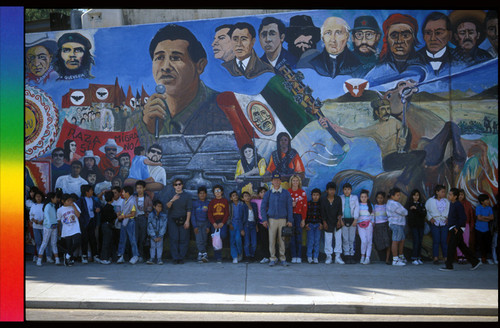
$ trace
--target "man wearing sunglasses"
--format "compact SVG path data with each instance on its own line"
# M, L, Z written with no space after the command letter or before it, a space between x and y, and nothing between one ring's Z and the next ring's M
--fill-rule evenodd
M70 165L66 164L64 161L64 151L62 148L58 147L52 151L51 157L52 155L51 169L52 185L52 189L50 190L54 191L55 189L55 184L57 179L61 176L70 174L71 170L71 169Z
M145 157L144 154L144 150L135 155L131 165L128 177L124 182L124 185L134 185L138 180L142 180L146 182L146 190L152 192L161 190L166 184L166 172L162 165L161 160L163 151L159 144L154 144L149 147Z
M168 217L167 224L167 231L170 241L170 248L173 264L183 264L188 250L190 234L190 221L192 209L192 200L190 195L183 190L183 180L178 178L173 181L174 193L166 196L168 200L166 204Z

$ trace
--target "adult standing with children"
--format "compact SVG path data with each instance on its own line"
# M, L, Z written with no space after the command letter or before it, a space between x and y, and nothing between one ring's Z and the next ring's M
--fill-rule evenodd
M273 266L277 263L276 248L276 239L278 239L279 251L279 259L282 266L288 266L285 254L285 243L282 237L282 228L285 226L292 227L293 217L293 210L292 199L290 193L281 187L281 176L278 172L272 173L272 187L269 192L265 192L261 205L261 214L264 227L269 229L269 245L270 259L269 266Z
M302 181L299 175L293 174L289 181L291 188L288 190L292 198L293 214L293 222L294 234L292 237L290 244L292 263L301 263L302 251L302 230L304 227L307 214L307 196L305 192L302 188Z
M189 231L192 208L192 200L190 195L182 189L184 185L182 179L176 178L173 183L174 189L174 194L167 198L169 200L166 204L168 215L167 226L167 230L170 240L170 249L174 264L184 264L184 259L187 253L188 249L190 233Z

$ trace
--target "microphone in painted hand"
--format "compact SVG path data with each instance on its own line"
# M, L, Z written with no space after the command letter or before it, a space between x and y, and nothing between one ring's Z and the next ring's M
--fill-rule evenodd
M162 84L158 84L155 88L155 92L159 94L164 94L166 90L165 86ZM155 121L155 138L158 139L159 137L159 118L156 118Z

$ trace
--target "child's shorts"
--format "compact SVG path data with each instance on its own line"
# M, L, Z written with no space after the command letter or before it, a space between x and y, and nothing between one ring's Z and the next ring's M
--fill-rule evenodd
M402 225L390 224L389 225L389 226L392 232L392 241L401 241L405 239L405 234L404 227L406 227Z

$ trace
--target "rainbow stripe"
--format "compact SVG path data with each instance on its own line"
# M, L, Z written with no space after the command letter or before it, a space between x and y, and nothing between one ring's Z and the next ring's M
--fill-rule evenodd
M24 90L24 11L23 7L0 7L0 321L24 321L24 207L23 203L24 195L24 168L24 112L23 108Z

